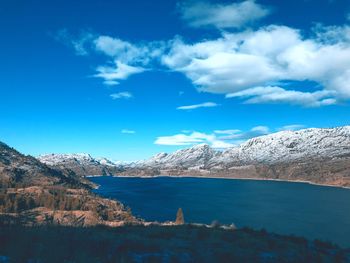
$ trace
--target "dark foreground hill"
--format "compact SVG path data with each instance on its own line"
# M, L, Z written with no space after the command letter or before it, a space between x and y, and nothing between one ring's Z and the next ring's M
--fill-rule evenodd
M350 251L341 249L331 244L318 241L310 242L302 238L269 234L264 231L254 231L249 229L227 230L216 228L209 228L201 226L184 225L180 226L126 226L117 228L103 227L74 228L68 227L36 227L32 228L14 227L0 227L0 254L5 262L51 262L189 262L284 262L349 262Z

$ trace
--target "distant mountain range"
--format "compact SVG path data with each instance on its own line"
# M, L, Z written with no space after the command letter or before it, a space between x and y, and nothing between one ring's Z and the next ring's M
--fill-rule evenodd
M160 153L147 160L130 163L115 163L107 159L95 159L87 154L53 154L41 156L37 158L48 165L65 171L72 170L79 175L120 175L149 176L162 175L185 176L203 176L237 178L273 179L297 181L307 181L315 183L342 186L350 186L350 126L326 129L314 128L295 131L283 131L251 139L240 145L223 151L218 151L205 144L199 144L187 149L179 150L173 153Z

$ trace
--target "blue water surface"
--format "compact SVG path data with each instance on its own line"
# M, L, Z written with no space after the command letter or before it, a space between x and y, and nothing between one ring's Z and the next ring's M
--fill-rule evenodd
M227 224L233 223L239 227L247 226L257 229L264 228L269 231L282 234L292 234L312 239L320 239L333 242L345 247L350 247L350 190L346 189L313 185L302 183L296 183L273 181L239 180L200 178L185 177L181 178L161 177L152 178L112 177L95 177L90 179L101 186L95 192L103 196L116 199L130 207L135 215L151 221L159 221L174 220L178 208L182 207L186 222L210 223L215 220Z

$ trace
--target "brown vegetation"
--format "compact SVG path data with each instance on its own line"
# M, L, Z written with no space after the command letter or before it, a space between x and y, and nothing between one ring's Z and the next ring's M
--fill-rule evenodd
M99 224L106 225L117 226L128 223L137 223L139 222L120 202L99 197L93 194L90 189L95 185L71 171L59 171L49 167L30 156L23 155L15 150L0 142L0 224L42 225L55 224L79 226L95 225Z
M179 208L177 212L175 224L178 225L183 225L185 223L184 218L184 217L183 213L182 208Z

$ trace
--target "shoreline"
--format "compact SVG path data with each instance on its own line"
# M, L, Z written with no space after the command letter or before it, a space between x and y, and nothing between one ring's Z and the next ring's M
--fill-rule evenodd
M174 176L170 175L161 175L145 176L141 176L119 175L110 175L112 176L104 175L89 175L91 176L86 176L87 178L94 177L101 177L105 176L109 177L130 178L140 178L149 179L162 177L177 178L194 178L213 179L217 179L238 180L243 180L264 181L272 181L281 182L296 183L300 183L318 186L327 187L332 187L350 190L350 186L344 186L328 184L316 183L311 181L299 180L278 179L268 178L239 178L220 176L201 176L191 175L193 176L187 175L178 175Z

